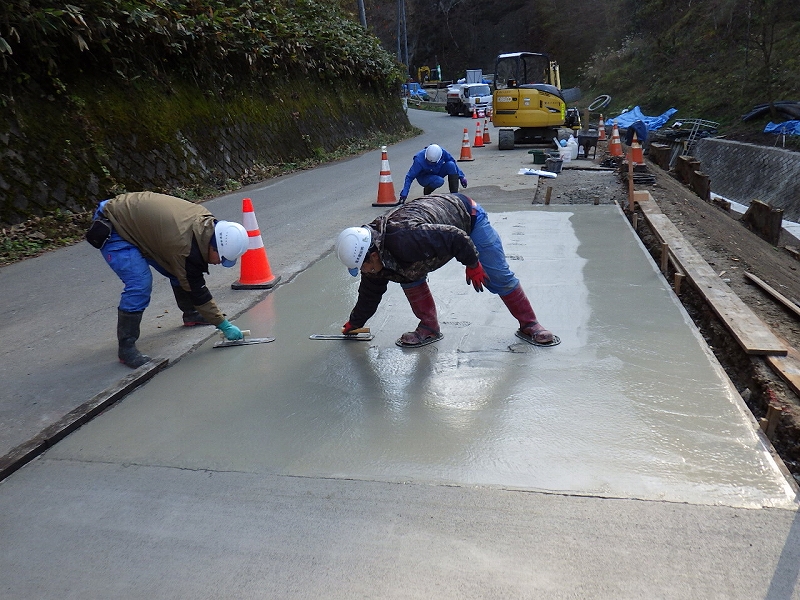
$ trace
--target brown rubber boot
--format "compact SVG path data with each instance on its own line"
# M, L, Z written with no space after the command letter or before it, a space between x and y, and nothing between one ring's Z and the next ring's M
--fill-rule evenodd
M509 294L501 297L510 312L520 323L520 332L529 337L537 343L546 344L553 342L554 338L553 334L539 323L531 305L523 289L520 284Z
M398 341L402 346L418 346L436 341L443 336L440 332L435 303L427 282L412 288L403 288L415 316L421 320L415 331L404 333Z

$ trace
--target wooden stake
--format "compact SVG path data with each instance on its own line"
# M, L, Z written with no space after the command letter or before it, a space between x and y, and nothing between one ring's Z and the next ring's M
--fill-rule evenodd
M661 242L661 268L662 272L666 275L668 271L669 255L669 244Z
M771 403L768 407L766 417L761 419L759 423L762 430L766 435L768 439L772 440L773 438L782 413L781 407Z
M677 272L674 275L674 290L676 295L680 294L682 282L685 276L684 274Z
M552 187L548 186L546 192L545 201L545 205L549 205L550 203L551 195L552 191Z
M630 153L629 153L627 158L628 162L628 180L629 202L629 208L632 213L634 210L634 194L633 171L633 164L632 159Z

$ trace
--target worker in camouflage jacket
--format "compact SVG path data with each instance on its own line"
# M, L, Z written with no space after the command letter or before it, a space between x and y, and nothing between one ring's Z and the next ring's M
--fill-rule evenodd
M419 323L415 330L404 334L397 341L398 345L412 347L424 345L441 339L436 307L427 282L427 274L440 268L454 258L466 267L466 280L479 293L485 288L500 297L521 326L517 335L533 344L550 345L554 343L554 335L540 324L520 283L508 265L499 235L492 226L484 209L464 194L426 195L397 207L364 226L347 228L339 235L336 246L337 255L353 276L361 275L357 302L342 330L345 334L364 325L375 313L390 281L400 284Z

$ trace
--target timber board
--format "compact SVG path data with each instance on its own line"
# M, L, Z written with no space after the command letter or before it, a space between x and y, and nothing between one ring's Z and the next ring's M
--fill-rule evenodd
M714 311L747 354L785 356L788 351L786 347L769 328L721 279L714 270L686 240L677 228L660 210L655 201L636 198L637 202L651 229L666 244L688 278Z

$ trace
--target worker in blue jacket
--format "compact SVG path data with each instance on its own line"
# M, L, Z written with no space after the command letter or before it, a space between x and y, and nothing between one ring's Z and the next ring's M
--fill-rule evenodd
M444 177L447 176L450 193L457 193L459 189L459 181L462 187L467 188L467 180L465 175L458 166L454 157L438 145L431 144L416 154L413 159L412 165L406 175L403 189L400 194L399 201L401 205L406 201L411 185L415 179L423 186L423 193L427 196L444 184Z

